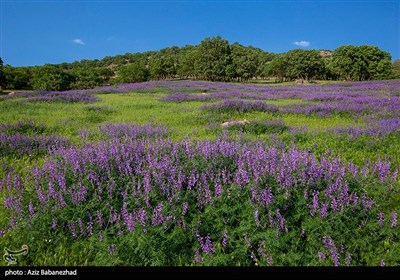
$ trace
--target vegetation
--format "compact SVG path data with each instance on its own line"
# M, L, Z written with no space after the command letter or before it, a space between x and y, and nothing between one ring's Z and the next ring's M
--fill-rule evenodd
M180 48L175 46L155 51L150 51L142 53L127 53L123 55L109 56L99 60L83 60L78 62L30 67L12 67L7 65L1 70L2 76L1 87L11 90L29 89L44 90L56 90L83 89L112 84L139 82L154 80L177 79L198 79L210 81L229 81L246 82L252 79L272 79L278 81L290 81L295 79L310 80L320 79L329 80L359 80L390 79L399 77L398 62L392 63L390 54L373 46L342 46L332 51L305 50L301 49L292 50L282 54L269 53L252 46L243 46L238 43L231 44L219 36L203 39L198 46L188 45Z
M114 266L118 265L197 266L398 266L400 262L400 234L398 220L400 208L399 178L400 154L400 80L333 83L328 85L280 86L197 81L156 81L61 92L24 92L0 98L0 248L18 249L25 244L29 246L29 254L16 256L17 265L83 265Z

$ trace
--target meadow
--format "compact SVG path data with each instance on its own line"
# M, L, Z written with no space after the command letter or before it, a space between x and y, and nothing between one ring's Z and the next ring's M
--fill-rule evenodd
M87 90L21 92L0 97L0 212L0 248L20 249L23 244L29 245L29 254L18 257L17 265L186 266L394 266L400 264L400 233L397 216L400 210L400 80L276 86L257 84L225 83L181 80L148 82L101 87Z

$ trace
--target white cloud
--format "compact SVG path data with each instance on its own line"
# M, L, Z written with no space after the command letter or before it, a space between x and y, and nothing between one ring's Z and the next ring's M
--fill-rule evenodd
M295 40L294 45L302 47L306 47L310 46L311 42L309 41L296 41Z
M85 43L80 39L75 39L71 41L73 42L73 43L81 45L85 45Z

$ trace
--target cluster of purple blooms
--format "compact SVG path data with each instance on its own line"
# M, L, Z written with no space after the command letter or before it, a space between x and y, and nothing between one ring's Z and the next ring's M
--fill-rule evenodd
M60 147L51 151L43 166L33 168L26 177L10 172L0 182L4 206L11 214L6 225L2 225L2 231L7 231L32 220L39 215L50 215L48 227L56 231L68 231L72 238L79 239L95 235L101 240L107 235L120 235L139 230L146 232L150 227L183 226L191 223L189 213L200 213L221 196L231 197L235 188L240 196L246 196L256 210L247 218L254 221L254 227L258 230L274 229L277 238L297 228L288 219L288 209L297 193L301 192L304 199L304 208L298 211L306 211L309 217L325 220L349 211L355 213L362 212L364 216L373 214L376 224L397 228L397 213L393 211L385 217L383 211L377 216L379 205L354 182L365 182L395 184L398 179L396 170L387 162L380 161L359 168L350 163L345 163L336 158L317 158L311 153L293 148L288 149L272 147L261 141L247 141L223 135L214 141L185 139L180 141L174 141L161 137L121 139L120 135L134 135L138 133L153 133L157 128L107 124L101 129L115 137L111 140L75 147ZM194 234L199 246L194 257L199 262L205 256L216 253L218 241L225 251L229 243L229 231L202 233L187 227L187 234ZM331 257L334 265L339 265L339 251L335 242L326 236L320 244ZM57 215L69 207L83 211L80 216ZM252 252L255 262L266 247L260 245L257 251ZM252 249L258 247L250 242L251 233L242 240ZM191 196L196 198L194 205L185 199ZM33 198L27 190L34 188L36 194ZM319 253L317 258L324 259L323 253ZM273 259L268 255L268 263ZM306 234L302 227L302 235Z
M20 121L16 123L12 123L0 124L0 156L17 156L17 157L25 155L34 156L44 154L50 149L69 146L69 141L64 137L57 135L42 135L48 128L43 124L36 124L30 120L25 121Z
M74 103L78 102L83 103L92 103L100 100L92 94L81 91L36 91L34 92L19 92L12 96L6 96L1 98L17 98L26 97L21 101L26 102L51 102Z
M237 112L244 113L254 111L269 112L273 113L274 112L278 112L279 108L275 105L270 105L265 103L261 101L247 101L236 99L232 100L225 100L220 103L204 105L202 108L204 110L210 110L218 112Z

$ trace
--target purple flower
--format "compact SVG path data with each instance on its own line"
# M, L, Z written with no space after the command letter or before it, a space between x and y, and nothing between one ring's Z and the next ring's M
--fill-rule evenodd
M397 225L397 213L396 211L392 211L391 214L391 227L396 227Z
M161 201L153 211L152 221L152 225L158 225L163 223L165 219L163 215L162 216L163 208L163 204Z
M345 263L346 266L350 266L351 260L352 260L352 256L350 253L348 254L347 255Z
M339 266L340 262L339 261L339 257L336 246L335 245L333 241L333 240L326 236L323 237L323 242L326 250L327 250L330 252L334 266Z
M258 217L259 213L258 210L255 210L254 213L254 219L257 226L257 227L261 227L259 219L259 215Z
M378 216L378 222L380 226L383 226L384 220L384 213L381 211L379 211Z
M324 253L319 251L317 254L317 256L319 259L320 260L324 260L325 258L325 254Z
M182 207L182 211L181 215L184 216L185 216L186 213L188 208L188 203L186 202L184 202Z
M52 227L51 225L52 230L55 230L57 226L57 220L53 218L52 221Z
M202 262L202 257L200 256L200 252L198 247L195 252L195 256L194 259L196 263L198 263Z
M101 211L98 210L97 213L97 222L99 227L101 228L103 224L103 217Z
M78 219L78 224L81 234L84 234L85 230L84 232L84 228L83 223L81 218Z
M244 235L244 238L246 243L248 247L248 248L252 248L252 245L250 241L247 236L248 235Z
M323 203L321 206L320 212L320 216L323 218L326 218L327 216L327 204Z
M380 266L383 267L385 266L385 262L383 258L380 262Z
M228 234L226 230L225 230L223 234L222 240L221 244L222 242L222 249L224 250L226 248L228 240Z
M35 212L34 213L34 209L31 201L29 204L29 208L28 206L29 210L30 216L33 216Z
M74 222L69 222L68 225L69 230L70 228L71 235L75 238L77 238L77 235L75 230L75 226Z

